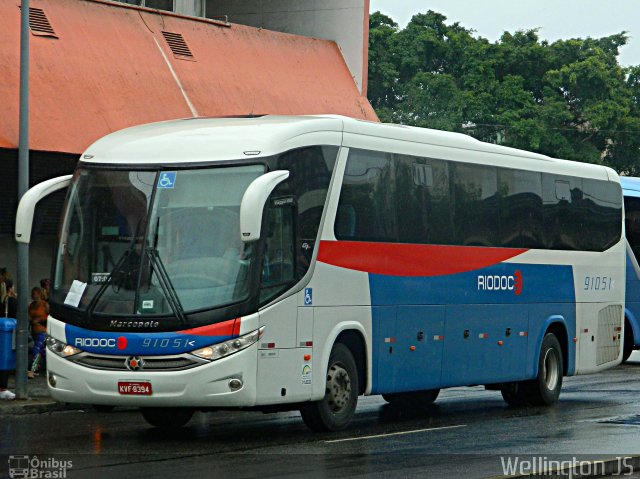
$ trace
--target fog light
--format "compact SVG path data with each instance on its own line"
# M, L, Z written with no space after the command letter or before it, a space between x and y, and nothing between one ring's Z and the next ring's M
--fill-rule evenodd
M243 384L242 380L235 378L230 380L228 384L231 391L236 391L242 388Z
M53 388L55 388L57 384L57 378L54 374L50 373L48 375L48 379L49 385Z

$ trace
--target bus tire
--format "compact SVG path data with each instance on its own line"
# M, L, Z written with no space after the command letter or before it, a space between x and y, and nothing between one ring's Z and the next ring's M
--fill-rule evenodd
M633 331L628 321L625 321L625 329L623 347L622 363L626 362L629 358L634 348L634 340Z
M383 399L392 405L413 410L417 410L433 404L439 395L440 389L433 389L429 390L424 390L402 393L391 393L382 395Z
M563 376L563 359L561 346L556 336L552 333L547 333L542 342L538 363L538 373L536 378L530 381L523 382L523 386L527 401L531 405L536 406L551 405L558 401L562 384Z
M325 394L324 398L318 401L306 403L300 408L300 413L305 424L312 430L317 432L328 431L338 431L346 428L354 416L358 398L359 384L356 363L350 350L344 344L336 343L331 352L327 370Z
M515 382L504 385L500 390L504 400L508 405L516 407L523 406L527 405L528 401L524 390L523 383L519 382Z
M179 429L186 425L192 417L194 413L194 410L190 408L167 408L159 407L157 408L151 407L149 408L141 408L142 415L149 424L160 429L169 431Z

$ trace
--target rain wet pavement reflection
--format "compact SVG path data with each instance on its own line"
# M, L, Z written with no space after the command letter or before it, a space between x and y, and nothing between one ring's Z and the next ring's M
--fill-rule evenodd
M339 477L363 475L370 477L485 477L502 474L501 456L529 456L595 458L640 453L640 353L634 353L629 363L600 374L566 378L559 404L550 408L511 408L504 403L499 392L485 391L482 387L458 388L443 391L435 404L417 414L399 410L385 403L380 396L360 397L356 418L348 430L332 434L315 434L306 429L297 412L265 414L255 412L223 411L196 414L186 428L178 433L166 434L149 426L135 409L117 409L109 413L86 410L0 417L0 454L34 456L71 460L74 466L67 471L67 477L113 478L118 477L165 477L201 474L205 477L272 477L279 476ZM1 463L0 476L8 470Z

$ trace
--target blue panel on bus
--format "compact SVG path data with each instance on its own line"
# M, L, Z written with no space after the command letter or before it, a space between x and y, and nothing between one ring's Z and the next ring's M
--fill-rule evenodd
M626 302L636 302L640 301L640 272L637 268L635 259L630 256L627 251L626 260Z
M373 392L389 392L473 384L484 384L520 380L534 377L542 335L552 317L566 324L570 339L575 335L575 293L572 266L502 263L473 271L449 275L424 277L369 274L373 321L374 361ZM575 370L575 343L569 342L569 374ZM425 332L425 343L417 343L414 339L420 331Z
M415 304L520 304L546 302L574 302L575 296L572 266L502 263L474 271L450 275L422 277L412 276L393 276L374 274L369 274L371 298L372 305Z
M373 329L383 338L375 343L373 370L374 393L385 393L399 391L408 391L439 388L442 359L444 324L444 306L387 306L373 308Z
M171 332L145 333L94 331L67 324L65 326L65 342L87 352L99 354L128 355L167 355L184 353L232 339L239 335L239 320L232 320L198 328Z
M626 316L630 323L634 334L634 345L640 345L640 277L636 261L630 255L627 250L626 269L626 287L625 300Z
M528 305L451 305L446 307L445 343L442 376L442 387L470 384L485 384L518 380L524 378L527 355L528 335L522 334L528 332Z

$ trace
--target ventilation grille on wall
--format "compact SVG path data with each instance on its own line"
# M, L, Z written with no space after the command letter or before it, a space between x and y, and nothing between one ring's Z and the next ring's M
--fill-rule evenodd
M52 37L57 38L57 36L43 9L37 8L29 8L29 25L31 32L35 35L44 36L48 36Z
M188 46L184 38L181 34L172 32L162 31L162 34L174 55L180 58L193 59L193 55Z

